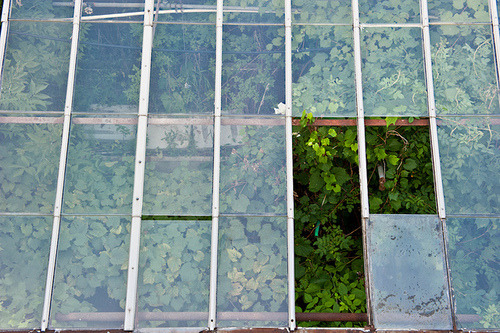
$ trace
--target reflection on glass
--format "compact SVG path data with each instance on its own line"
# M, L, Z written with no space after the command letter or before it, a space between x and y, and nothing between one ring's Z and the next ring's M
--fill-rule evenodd
M157 20L159 22L184 22L188 23L211 22L215 24L216 18L216 10L217 0L190 0L189 2L177 1L167 1L155 2L155 9L159 3L159 14Z
M118 328L123 324L126 288L126 279L128 264L129 219L117 217L92 217L81 216L64 218L61 222L53 296L51 311L51 328L93 327ZM96 320L101 312L121 312L121 314L110 314L105 321Z
M278 126L265 126L223 125L221 131L221 145L220 198L220 213L262 213L285 214L286 206L285 196L286 192L286 184L284 119L271 120ZM263 119L269 122L271 119Z
M434 77L435 96L438 115L453 114L459 115L474 114L500 114L498 101L499 95L495 75L495 66L492 43L491 31L489 26L445 26L431 27L432 58Z
M147 215L155 214L166 215L176 215L180 214L195 215L211 215L213 153L213 127L211 119L205 118L177 119L183 121L185 125L164 124L154 124L160 122L168 123L176 120L169 118L152 118L148 127L147 156L145 176L143 213ZM188 125L190 120L205 123Z
M299 0L292 0L292 5L293 23L341 23L348 24L352 22L352 16L351 1L339 1L333 0L321 1Z
M454 22L458 23L465 22L490 22L488 4L488 0L468 1L442 0L428 0L429 18L430 21L445 22Z
M192 114L201 113L210 114L214 112L214 95L215 63L215 27L203 25L158 25L156 28L152 59L152 69L149 112L154 113L183 114Z
M362 37L363 83L365 115L370 116L380 116L384 115L397 116L423 116L427 115L426 91L421 40L421 30L417 28L365 28L362 33Z
M138 313L139 327L206 327L208 318L210 262L211 221L167 220L161 221L143 221L142 228L139 283L138 288Z
M58 2L50 0L19 0L17 1L11 1L11 12L10 17L14 19L51 19L72 18L74 11L74 3L70 1L62 1Z
M224 22L241 23L284 23L284 12L285 0L255 0L251 1L241 0L226 0L224 3Z
M0 167L0 212L52 213L55 197L60 152L62 125L62 117L34 117L27 115L2 117L0 114L0 159L2 163Z
M500 297L498 293L498 288L500 284L500 269L498 264L500 260L500 233L499 219L477 218L451 218L447 220L448 238L448 251L457 315L458 327L462 329L500 329L500 319L498 315L498 306L500 302Z
M303 111L311 112L316 116L356 116L355 103L354 68L352 53L352 27L331 27L295 26L293 33L293 58L292 68L293 72L293 111L295 116L301 116Z
M42 310L51 232L52 218L46 217L21 216L13 217L1 216L0 221L0 299L2 307L0 313L0 329L29 329L39 326Z
M219 245L217 307L218 315L217 322L220 327L246 327L285 326L288 320L287 271L286 218L259 218L221 217L219 224Z
M359 0L359 8L360 22L365 23L420 23L420 15L419 0L401 0L397 1L389 0Z
M131 212L135 148L136 125L123 123L130 119L112 118L74 118L70 136L65 185L63 211L67 213L127 213Z
M439 217L430 215L370 215L370 219L367 229L367 246L369 258L370 289L374 322L374 326L380 329L452 329L450 300L448 291L444 255L442 232Z
M500 181L498 176L500 172L500 151L498 145L500 138L500 127L498 118L462 118L455 117L441 119L438 131L439 145L446 210L448 214L493 214L498 215L500 211L499 197Z
M108 1L90 2L83 2L83 6L82 17L85 19L92 19L90 18L112 20L114 19L132 21L143 21L144 17L144 1L130 0L106 0Z
M140 71L142 32L142 24L95 24L83 23L80 35L80 47L78 55L78 66L76 74L74 108L76 112L136 113L139 99Z
M237 114L237 115L252 114L268 115L280 113L279 105L284 102L285 97L284 86L284 28L272 26L228 26L224 29L222 77L222 111L224 115Z
M8 42L4 64L1 86L0 109L5 110L34 111L63 111L64 109L71 37L72 25L67 23L31 22L10 22Z

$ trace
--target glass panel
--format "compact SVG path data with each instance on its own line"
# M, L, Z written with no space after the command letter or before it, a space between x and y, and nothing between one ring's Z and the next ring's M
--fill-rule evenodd
M70 137L65 184L63 211L67 213L130 213L132 201L134 162L136 143L136 118L74 118Z
M80 38L80 47L78 57L78 67L76 75L74 108L76 112L137 113L137 109L139 98L141 50L142 36L142 24L97 24L83 23Z
M85 19L95 18L96 19L112 19L136 21L144 21L144 1L130 0L97 0L99 1L88 2L84 2L82 16Z
M267 327L286 326L288 318L287 271L287 259L286 218L264 218L220 217L219 244L217 306L219 327Z
M339 23L350 24L352 21L352 15L351 2L349 1L326 0L320 1L298 0L292 0L292 13L294 14L293 21L295 23Z
M284 23L284 12L285 0L253 0L249 1L245 0L226 0L224 3L224 22L249 23Z
M159 2L160 10L157 20L159 22L193 22L197 23L202 22L211 22L215 24L216 18L216 6L217 0L191 0L187 3L183 3L183 1L165 1Z
M271 26L226 26L224 30L222 77L222 111L224 115L233 114L259 114L263 115L278 114L283 112L279 105L284 102L285 97L284 86L284 28Z
M213 120L209 118L192 118L188 119L178 118L151 118L148 127L147 156L145 176L143 213L147 215L157 214L162 215L210 215L212 208L211 203L212 191L213 157Z
M64 23L34 22L10 22L8 42L3 71L0 104L0 110L39 111L63 111L64 108L71 42L72 25Z
M0 116L0 158L2 162L0 168L0 212L52 213L55 197L60 152L63 117L35 117L27 115L11 116Z
M420 23L420 15L419 0L401 0L397 1L391 0L359 0L359 8L360 22L365 23Z
M379 329L452 329L450 303L443 250L443 236L439 217L431 215L371 215L367 228L367 246L369 258L370 289L374 322L374 326Z
M202 25L157 25L155 33L155 39L152 58L152 75L151 80L149 113L194 114L198 113L213 114L214 110L215 62L215 27Z
M362 33L363 81L365 116L423 116L427 115L426 91L421 40L421 28L365 28Z
M13 217L1 216L0 221L0 302L1 306L0 317L0 329L31 329L35 327L39 327L42 311L51 231L52 217L45 217L21 216Z
M53 297L51 309L51 328L83 328L87 327L112 328L118 328L123 325L126 289L126 280L128 264L129 238L129 231L130 219L121 217L94 217L81 216L63 218L61 223Z
M500 114L498 100L499 96L495 74L495 65L492 44L491 31L489 26L440 26L430 28L431 38L435 93L437 111L438 115L451 114L459 115L474 114Z
M446 22L490 22L490 19L488 5L488 0L480 0L474 1L468 0L466 1L462 0L458 1L454 0L428 0L429 16L429 21Z
M11 1L11 11L10 18L15 19L33 19L72 18L74 11L74 2L66 0L57 1L49 0L24 0L20 1Z
M305 26L295 26L293 32L293 50L297 50L293 54L292 68L293 72L293 112L295 116L301 116L303 111L311 112L316 116L326 116L331 117L335 116L344 117L356 117L355 101L354 68L352 53L353 36L351 27L327 27Z
M259 119L260 126L246 126L242 124L248 123L253 119L243 119L238 122L230 119L224 120L221 132L220 210L221 213L261 213L286 214L286 168L284 119L271 119Z
M453 288L456 305L458 327L464 329L500 329L500 318L498 314L498 306L500 302L498 291L500 284L500 270L498 265L500 258L500 232L499 219L475 218L451 218L447 220L448 238L448 253L451 270Z
M500 214L499 194L500 184L500 165L499 161L500 155L498 144L500 137L500 118L494 118L445 118L440 121L440 125L438 130L439 146L441 161L444 192L447 213L456 215L493 214Z
M162 221L142 221L142 244L140 257L141 261L138 292L139 327L205 327L208 321L210 260L211 220L203 221L183 221L166 220Z

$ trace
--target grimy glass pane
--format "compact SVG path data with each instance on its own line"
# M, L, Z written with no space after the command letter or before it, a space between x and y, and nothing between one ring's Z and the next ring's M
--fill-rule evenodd
M281 105L285 102L284 79L284 28L272 26L231 26L224 27L222 78L222 115L244 115L248 114L259 115L265 115L284 114Z
M0 105L0 110L29 111L63 111L64 109L71 39L72 25L67 23L31 22L16 22L12 21L10 26L1 84Z
M459 215L491 214L499 216L500 212L499 196L500 188L500 168L498 143L500 139L500 118L476 118L470 117L464 118L453 117L440 119L438 136L446 210L448 214Z
M1 162L0 171L0 212L35 213L52 213L55 200L56 187L60 152L62 125L62 116L45 117L26 115L4 116L0 114L0 158Z
M154 114L158 113L167 114L214 114L215 46L215 27L205 25L176 25L156 25L152 61L149 113Z
M143 22L144 16L144 1L132 0L100 0L102 1L90 2L83 1L83 9L82 16L88 20L92 17L110 20L117 20L138 21Z
M500 114L498 101L499 97L495 73L495 65L490 26L431 26L432 58L437 115L499 114Z
M360 22L365 23L420 23L420 11L419 0L400 0L396 1L392 0L359 0L359 8Z
M287 271L287 261L286 218L265 218L221 217L219 224L219 244L217 304L217 322L219 327L281 327L286 326L288 317Z
M356 117L355 100L353 49L352 27L328 27L306 26L294 26L293 31L292 49L296 51L292 54L293 88L293 115L300 117L304 110L317 116L340 117Z
M16 1L11 1L11 12L10 17L14 19L49 19L72 18L74 11L74 2L67 0L56 1L50 0L20 0Z
M143 214L150 215L211 215L213 160L213 122L211 118L151 118L148 127L148 132L144 194Z
M62 218L59 240L56 270L50 319L52 328L119 328L123 325L127 277L129 242L129 231L130 219L116 216L104 217L79 216ZM102 321L103 314L106 319Z
M420 28L365 28L362 32L362 41L361 48L363 64L363 85L365 116L427 116L426 88L425 82Z
M498 304L500 304L500 298L498 291L500 284L500 270L498 265L500 258L500 227L498 218L449 218L447 222L448 236L448 251L456 308L458 328L467 329L500 329L500 319L498 315Z
M221 132L221 160L220 183L220 213L268 213L282 215L286 213L286 174L285 137L284 118L268 119L259 119L261 125L249 126L242 125L252 119L244 119L237 124L231 125L231 119L223 120Z
M52 217L18 216L14 217L2 216L0 222L0 296L2 307L0 313L0 329L31 329L35 327L39 327L42 310L51 231Z
M142 36L142 24L120 24L84 23L81 25L80 46L78 56L75 89L74 107L75 113L84 112L129 113L137 113L137 109L139 98L141 50Z
M442 230L439 218L433 215L375 215L371 215L367 228L368 270L370 278L370 289L374 326L379 329L452 329L450 300L448 292Z
M136 143L136 118L74 118L70 135L65 183L63 213L130 213L132 201L134 162Z
M224 3L224 22L239 23L284 23L284 14L285 0L255 0L251 1L241 0L226 0Z
M188 2L180 1L167 1L155 2L155 9L157 4L159 4L160 11L158 17L156 18L157 22L173 22L178 23L182 22L189 23L208 23L210 22L215 24L216 18L216 10L217 0L192 0Z
M490 19L488 5L488 0L428 0L429 16L429 21L465 23L471 22L490 22Z
M142 222L142 228L139 283L138 288L138 327L205 327L208 321L210 261L211 220L204 221L182 220L150 220Z
M352 16L351 1L324 0L322 1L298 0L292 0L292 5L293 23L339 23L350 24L352 21Z

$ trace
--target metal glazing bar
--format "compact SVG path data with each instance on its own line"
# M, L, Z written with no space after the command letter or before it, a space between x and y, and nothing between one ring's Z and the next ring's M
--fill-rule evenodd
M289 328L292 332L296 328L295 309L295 295L294 244L294 207L293 184L293 158L292 135L292 17L291 0L285 0L285 105L286 103L285 120L286 152L286 176L287 198L287 256L288 278L288 320Z
M9 0L5 0L3 4L3 6L1 16L1 23L0 46L0 82L3 75L3 65L7 40L7 36L9 29L9 17L11 1Z
M489 0L489 7L492 26L492 31L495 53L496 74L497 80L497 86L499 92L500 90L500 35L499 26L498 11L497 4L496 0ZM500 99L500 94L499 97Z
M146 151L147 121L149 96L153 34L154 0L145 0L144 23L143 42L142 49L141 72L138 118L136 155L135 160L134 183L132 209L132 214L128 271L124 326L125 330L130 331L134 329L135 319L137 304L137 294L139 259L142 208Z
M217 0L216 31L216 68L215 73L214 126L214 140L213 173L212 217L211 248L210 281L209 304L209 311L208 326L211 331L215 330L216 326L217 288L217 277L218 271L217 269L218 261L219 213L220 164L220 148L221 126L221 111L222 67L222 45L223 23L223 0Z
M367 304L368 324L372 325L371 314L371 307L369 287L370 287L368 269L368 252L366 247L367 241L366 231L369 215L368 185L367 172L366 149L365 133L364 112L363 97L362 74L361 49L360 40L360 34L359 7L358 0L352 0L353 32L354 61L355 71L356 102L357 114L357 125L359 165L360 190L362 226L363 236L364 267L365 273L365 286L367 298Z
M41 326L41 331L45 331L48 328L55 272L60 226L66 165L69 142L69 137L73 97L75 78L81 15L82 9L82 0L76 0L74 9L72 37L66 95L65 104L61 147L54 209L51 241L46 282L44 302L42 313Z

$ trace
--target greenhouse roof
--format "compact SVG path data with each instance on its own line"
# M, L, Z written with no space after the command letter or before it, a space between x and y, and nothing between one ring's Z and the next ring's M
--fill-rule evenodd
M497 0L489 0L244 0L122 1L3 0L0 41L0 330L192 332L219 330L277 332L296 330L301 332L446 331L500 331L499 263L500 179L500 38ZM345 314L296 314L295 279L293 126L353 126L352 139L347 147L356 156L359 184L367 313ZM382 214L377 201L368 196L371 176L378 175L383 189L392 171L402 169L411 177L412 162L399 163L399 158L379 150L374 167L369 161L367 126L428 126L436 207L431 214ZM297 322L309 320L363 322L364 328L297 328ZM328 188L341 193L341 174L325 180ZM326 160L325 139L308 144ZM337 296L347 303L355 301L355 296L345 295L343 283Z

